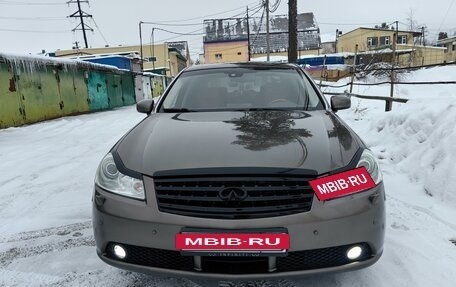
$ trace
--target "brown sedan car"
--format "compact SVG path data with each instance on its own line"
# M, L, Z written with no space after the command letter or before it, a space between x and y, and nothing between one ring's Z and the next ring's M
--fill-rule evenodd
M96 175L93 202L93 224L98 256L107 263L120 268L146 273L205 278L236 279L286 277L363 268L374 264L383 252L385 213L385 195L381 172L374 156L357 135L336 115L336 110L350 108L350 98L335 95L328 104L308 75L298 66L287 64L242 63L238 64L204 65L189 68L180 73L156 104L150 99L137 103L137 110L148 116L120 139L102 161Z

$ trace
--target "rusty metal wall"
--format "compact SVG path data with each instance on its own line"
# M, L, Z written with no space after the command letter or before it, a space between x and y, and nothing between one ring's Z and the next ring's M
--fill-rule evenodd
M71 115L88 112L90 111L89 106L88 89L85 81L85 77L86 73L75 69L68 69L67 71L57 70L55 75L57 84L59 90L60 100L60 104L62 115ZM49 82L49 85L52 86L53 82Z
M109 109L109 105L107 87L107 82L106 75L102 73L94 71L90 71L88 78L88 84L89 106L91 111L97 111Z
M153 97L157 97L162 95L165 89L166 85L166 77L156 76L152 76L151 79L153 90L152 95Z
M135 104L136 100L135 91L135 86L133 75L128 73L125 73L121 75L122 92L123 105L131 105Z
M89 66L89 64L73 64L53 62L41 62L33 59L9 60L0 56L0 128L5 128L47 120L64 116L103 110L135 104L135 86L132 73L108 68L100 68L98 71L96 66Z
M25 123L31 123L56 118L62 116L62 113L60 107L60 98L55 80L50 77L46 74L45 67L40 66L34 67L34 70L29 70L25 67L19 66L14 67L17 80L17 89L25 110Z
M122 94L121 79L121 75L109 73L106 75L107 81L108 99L110 108L114 108L123 106Z
M5 63L0 63L0 129L12 126L16 126L20 125L24 123L23 110L22 104L19 96L18 96L16 79L13 72L10 67Z

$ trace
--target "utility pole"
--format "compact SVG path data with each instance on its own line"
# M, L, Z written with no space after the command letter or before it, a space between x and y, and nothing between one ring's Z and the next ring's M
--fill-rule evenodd
M291 63L297 63L297 9L297 0L289 0L288 5L289 3L289 10L288 14L289 22L289 39L288 58L288 62Z
M155 59L156 61L155 52L155 47L154 32L156 28L154 27L153 26L151 34L152 42L152 58L153 72L155 72ZM165 65L163 66L166 66L166 62ZM163 58L166 59L166 58L167 57Z
M396 55L397 44L398 34L398 21L396 21L396 30L394 34L393 35L393 48L391 66L391 76L390 95L391 99L394 95L394 87L396 78L395 75L395 65L397 64ZM385 112L387 112L392 110L392 101L386 101L385 106Z
M351 73L352 73L351 78L350 91L350 95L353 91L354 79L355 78L356 70L357 60L358 48L358 44L356 44L355 48L355 52L353 64Z
M393 43L394 45L393 44L394 50L393 55L395 59L396 64L399 64L399 58L396 54L397 44L397 39L399 35L398 28L398 21L395 21L396 26L396 30L395 43Z
M249 63L251 59L251 55L250 38L250 31L249 16L249 12L248 5L246 9L247 21L247 32L248 48L248 59Z
M424 25L421 29L422 35L423 46L426 46L425 35L425 28Z
M139 23L139 28L140 44L140 62L141 70L143 73L144 69L144 59L142 39L142 29L141 27L143 23L141 20Z
M81 30L83 31L83 35L85 44L85 48L88 48L88 43L87 39L86 30L89 30L93 32L93 30L91 27L84 23L84 18L92 18L92 15L89 14L81 10L81 2L85 3L89 3L88 2L87 0L72 0L67 2L67 4L70 4L77 3L78 7L78 10L72 14L67 17L76 18L80 18L80 23L71 31Z
M266 18L266 42L267 58L267 62L271 61L270 60L270 42L269 21L269 0L265 0Z

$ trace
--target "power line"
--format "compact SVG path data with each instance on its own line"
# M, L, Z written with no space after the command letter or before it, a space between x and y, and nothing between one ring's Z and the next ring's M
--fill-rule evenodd
M171 33L174 34L179 34L181 35L171 37L169 38L163 39L156 42L164 42L178 38L182 37L183 36L196 36L196 35L200 36L204 35L203 30L202 28L186 33ZM201 31L200 33L196 33L199 31Z
M455 1L456 0L452 0L452 1L449 7L446 11L446 13L443 19L442 20L441 25L440 23L439 30L440 30L446 20L447 16L448 16L449 12L451 9Z
M255 15L259 13L258 12L262 11L263 7L263 5L261 5L255 8L252 8L252 10L257 8L257 10L251 14L250 13L249 18L251 18Z
M182 22L196 20L218 15L225 14L230 12L237 11L242 9L243 11L245 8L245 6L244 6L233 9L221 12L212 14L210 14L198 17L190 18L187 19L173 20L159 21L157 22L164 23ZM250 5L257 3L259 3L257 1L247 4L247 6ZM241 13L244 14L244 13L245 12Z
M252 44L254 44L258 37L260 32L264 17L265 13L265 10L263 10L263 13L262 13L258 27L258 29L256 33L256 35L253 41L252 40Z
M157 22L146 22L149 24L160 26L180 27L191 26L198 26L203 25L200 23L187 23L179 24L175 23ZM254 9L258 8L252 15L252 16L256 14L261 10L263 6L261 5L256 6L258 7L251 8ZM245 14L245 12L244 12L231 16L230 17L230 18L234 18L241 15ZM186 20L181 20L184 21Z
M175 36L157 41L158 42L163 42L179 38L182 36L189 36L196 35L200 36L204 35L204 28L201 28L196 30L184 33L180 33L163 29L159 29L161 30L170 33L178 35L179 36ZM259 8L254 14L258 13L263 7L262 3L261 5L255 5L253 9ZM238 14L231 16L230 17L230 18L234 18L237 16L245 14L245 12L240 13L242 14ZM162 23L164 22L146 22L152 24ZM176 26L182 26L180 25L186 26L188 26L184 24L176 24ZM206 15L209 16L213 16L213 14L211 15ZM201 23L197 24L201 26ZM234 9L237 10L239 9ZM158 24L161 25L163 24Z
M256 12L256 13L262 9L263 9L264 5L262 4L258 4L260 5L256 5L252 7L249 8L253 10L259 8ZM246 11L243 11L239 13L230 17L231 18L235 18L246 14Z
M67 20L66 18L58 17L8 17L0 16L0 19L5 20L15 20L34 21L60 21Z
M106 39L101 31L101 30L97 24L94 18L92 18L92 20L100 34L106 45L109 45Z
M224 14L246 8L244 7L237 8L222 12L187 19L175 20L164 21L148 22L139 22L145 24L151 24L159 26L194 26L201 25L201 23L179 24L181 23L175 24L171 24L174 22L182 22L194 20L199 19L203 19L212 16ZM172 37L159 40L160 41L154 41L154 43L160 42L164 42L185 36L196 36L194 35L200 36L204 35L204 28L200 28L196 30L188 32L181 33L181 32L170 31L170 30L154 28L160 30L177 35ZM257 9L253 14L258 13L263 7L263 3L257 4L251 9ZM234 18L241 15L245 15L245 11L231 16L230 18ZM150 44L152 44L152 32L151 34ZM254 4L258 1L247 4L250 5ZM233 47L236 48L238 47Z
M195 23L179 24L166 23L154 22L146 22L149 24L160 26L200 26L203 24L201 23Z
M28 6L33 5L37 6L38 5L44 6L49 5L66 5L66 3L62 2L25 2L7 1L0 1L0 5L26 5Z
M0 31L11 32L29 33L68 33L68 31L66 30L28 30L10 29L6 29L0 28Z
M281 0L276 0L276 1L269 10L271 13L275 12L278 8L280 6Z
M351 25L359 25L357 26L362 25L375 25L380 23L378 22L362 23L343 23L327 22L318 22L318 25L341 25L339 26L348 25L346 26Z
M165 29L160 28L159 30L169 33L182 36L185 36L190 35L188 36L197 35L204 35L201 33L197 33L195 32L199 31L203 29L197 29L196 31L183 33L172 31ZM154 28L157 29L159 28Z

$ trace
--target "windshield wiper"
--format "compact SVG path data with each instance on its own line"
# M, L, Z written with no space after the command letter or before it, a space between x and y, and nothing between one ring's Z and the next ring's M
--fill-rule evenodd
M196 112L196 110L192 110L187 108L164 108L163 111L167 113L183 113L192 112Z

